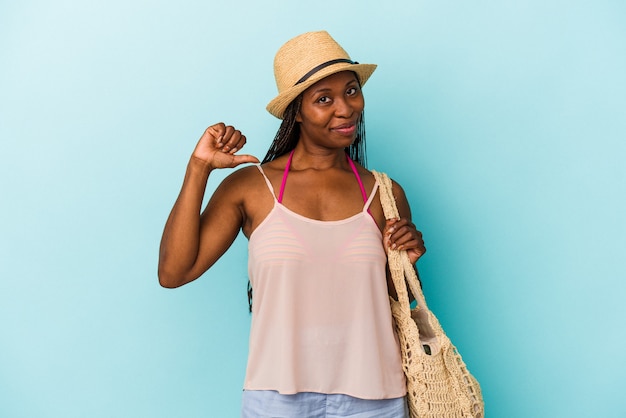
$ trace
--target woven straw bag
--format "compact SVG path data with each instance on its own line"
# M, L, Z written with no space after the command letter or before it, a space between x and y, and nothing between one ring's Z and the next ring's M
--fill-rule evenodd
M390 298L392 313L401 348L402 361L407 383L407 396L411 418L444 418L484 418L484 404L479 384L469 372L459 353L444 332L436 317L428 308L414 268L406 251L388 250L388 262L398 300ZM381 202L386 219L399 217L392 190L391 179L385 174L372 171L378 182ZM417 307L411 310L407 288L407 283L417 302Z

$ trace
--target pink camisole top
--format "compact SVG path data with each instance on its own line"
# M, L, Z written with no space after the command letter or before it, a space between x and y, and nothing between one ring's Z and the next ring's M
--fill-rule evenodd
M292 211L281 204L290 162L286 168L278 199L271 184L259 166L274 200L274 206L268 215L252 233L249 240L249 275L254 292L248 363L244 386L245 390L274 390L286 395L301 392L338 393L365 399L384 399L405 396L406 389L397 337L393 330L386 281L386 259L381 233L368 210L378 186L374 186L368 199L354 164L348 158L360 185L365 202L362 211L343 220L323 221L307 218Z

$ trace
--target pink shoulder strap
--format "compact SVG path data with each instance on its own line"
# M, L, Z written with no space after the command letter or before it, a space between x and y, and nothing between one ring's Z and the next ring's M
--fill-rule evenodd
M282 203L282 200L288 174L292 160L293 156L295 150L292 150L287 161L283 175L279 192L278 201L280 203Z
M369 207L369 203L371 203L371 196L369 200L362 181L362 180L354 163L350 157L346 154L347 160L356 178L360 188L363 200L365 203L365 207ZM293 155L295 150L292 150L289 155L289 157L284 170L280 188L279 193L277 200L280 203L282 203L285 188L288 175L292 161ZM376 185L375 184L374 193L376 189Z
M256 164L257 167L264 178L264 179L269 190L272 195L272 196L276 201L276 197L274 192L273 187L271 183L264 172L260 164Z
M356 177L362 194L363 200L365 202L367 202L367 195L363 184L357 169L354 163L349 156L346 155L347 159L352 170Z

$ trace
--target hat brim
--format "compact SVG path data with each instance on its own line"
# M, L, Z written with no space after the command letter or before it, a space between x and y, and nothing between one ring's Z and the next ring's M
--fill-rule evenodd
M269 113L282 120L287 106L301 93L309 87L324 78L336 73L344 71L352 71L356 73L362 87L367 81L377 67L375 64L358 64L341 63L324 68L305 81L289 88L283 91L271 101L269 103L266 108Z

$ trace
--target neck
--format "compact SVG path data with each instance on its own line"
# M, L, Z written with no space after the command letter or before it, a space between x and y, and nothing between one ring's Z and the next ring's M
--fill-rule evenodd
M346 153L343 149L338 150L322 149L317 148L313 149L306 145L299 143L295 149L292 161L291 170L298 170L310 169L319 170L325 170L334 168L349 169Z

